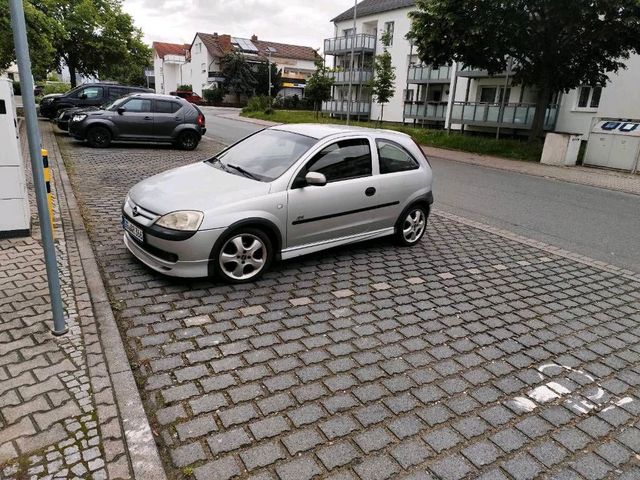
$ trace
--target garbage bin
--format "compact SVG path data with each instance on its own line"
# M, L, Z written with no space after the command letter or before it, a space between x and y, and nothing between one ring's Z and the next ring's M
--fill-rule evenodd
M13 94L13 83L8 79L0 77L0 227L0 238L26 236L30 234L30 214L23 160L21 153L18 136L15 105Z
M575 166L577 162L578 156L580 149L582 135L571 133L547 133L543 149L541 160L542 164L562 166Z

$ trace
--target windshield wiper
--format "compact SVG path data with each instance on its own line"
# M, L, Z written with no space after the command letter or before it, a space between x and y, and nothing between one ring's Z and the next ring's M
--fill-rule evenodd
M260 180L255 175L241 167L236 165L230 164L226 163L228 164L222 164L226 167L231 168L239 172L245 176L252 179L256 180Z

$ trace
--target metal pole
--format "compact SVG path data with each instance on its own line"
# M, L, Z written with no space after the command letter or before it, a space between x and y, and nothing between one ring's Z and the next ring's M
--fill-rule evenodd
M268 93L269 99L271 99L271 88L272 83L271 76L271 51L269 51L268 54L268 82L269 80ZM271 103L271 101L268 102Z
M405 123L406 103L408 99L409 89L410 84L409 83L409 77L412 63L413 51L414 46L413 41L410 41L410 52L409 59L407 67L406 91L403 107L403 126ZM413 98L410 103L410 115L412 110Z
M59 276L52 230L50 227L51 221L48 208L47 197L41 154L41 144L37 121L32 73L26 33L26 27L22 0L9 0L12 27L17 60L22 88L22 95L32 170L36 194L37 207L41 232L54 326L53 335L64 335L67 331L61 295Z
M351 100L353 77L354 63L355 51L356 35L357 31L356 29L357 7L357 0L355 0L354 4L353 27L353 33L351 53L351 63L349 75L348 94L347 113L346 124L349 125L350 123L351 109Z
M507 70L505 78L505 82L504 87L500 101L498 123L496 134L496 139L499 139L500 131L500 124L503 120L504 113L505 101L509 79L510 74L512 66L512 58L510 57L508 61Z

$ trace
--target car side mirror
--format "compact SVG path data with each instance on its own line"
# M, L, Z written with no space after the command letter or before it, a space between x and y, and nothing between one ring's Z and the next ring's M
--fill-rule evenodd
M312 186L324 186L327 184L327 180L324 174L317 172L308 172L305 177L307 185Z
M126 110L124 107L119 107L117 110L118 114L122 115Z
M80 99L84 100L87 99L87 95L85 94L81 94Z

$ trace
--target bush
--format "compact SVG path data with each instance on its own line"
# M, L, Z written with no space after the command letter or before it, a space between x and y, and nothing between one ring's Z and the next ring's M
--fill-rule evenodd
M71 89L71 85L66 83L60 82L46 82L42 94L45 95L59 93L65 93Z
M19 81L15 81L14 79L13 84L13 91L14 95L21 95L21 86Z
M300 98L297 94L292 96L284 97L280 96L275 99L274 106L277 108L289 110L313 110L313 106L312 101L306 98Z
M243 112L263 112L271 108L271 99L267 96L255 96L250 98L246 106L243 110Z
M188 84L183 84L185 85L180 85L177 87L177 91L186 91L190 92L194 89L192 89L192 85Z
M218 104L222 102L224 98L225 94L224 90L220 88L212 88L203 90L203 97L208 104Z

